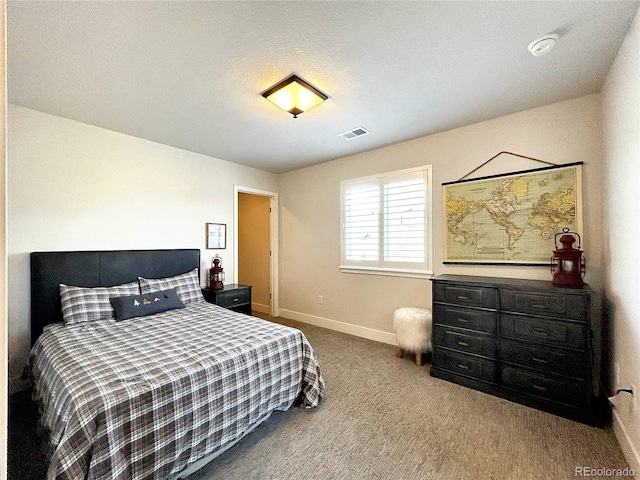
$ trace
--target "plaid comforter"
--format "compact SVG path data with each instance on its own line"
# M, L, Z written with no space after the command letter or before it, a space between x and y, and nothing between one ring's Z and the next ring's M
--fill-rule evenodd
M298 399L305 407L316 407L324 396L324 382L315 353L301 331L234 312L208 303L193 303L182 309L116 323L108 320L70 326L54 325L42 334L32 350L29 364L35 399L41 408L41 423L49 435L51 461L48 472L48 479L162 479L172 476L199 459L224 449L268 417L273 410L287 410Z

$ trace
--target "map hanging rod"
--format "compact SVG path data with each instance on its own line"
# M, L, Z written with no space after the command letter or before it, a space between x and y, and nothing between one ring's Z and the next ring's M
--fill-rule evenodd
M535 158L522 155L511 152L506 151L502 151L490 158L480 165L461 177L458 181L461 181L481 168L486 165L499 156L503 154L507 154L518 157L539 162L545 164L554 166L558 165L556 164Z

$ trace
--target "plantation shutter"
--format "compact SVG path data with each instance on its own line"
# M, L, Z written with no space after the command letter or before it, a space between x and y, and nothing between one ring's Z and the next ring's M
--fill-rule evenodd
M385 180L383 200L384 209L383 222L384 237L383 261L388 264L392 263L397 267L421 268L425 261L425 196L426 192L424 175L420 171L409 175L398 175Z
M428 250L428 212L427 194L429 167L407 170L369 178L342 182L341 186L342 198L342 267L359 267L368 269L426 271L429 265Z
M363 264L374 265L379 264L380 236L380 188L377 182L359 182L347 187L344 193L344 215L345 243L345 257L348 262L359 262Z

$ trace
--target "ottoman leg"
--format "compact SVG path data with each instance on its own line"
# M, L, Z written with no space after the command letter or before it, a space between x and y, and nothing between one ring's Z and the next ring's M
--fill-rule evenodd
M396 356L398 358L403 358L404 352L402 348L401 348L397 351Z
M415 362L417 366L422 366L422 352L416 352L415 355Z

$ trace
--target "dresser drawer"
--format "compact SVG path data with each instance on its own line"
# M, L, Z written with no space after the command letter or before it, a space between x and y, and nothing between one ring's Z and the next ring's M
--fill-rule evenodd
M434 301L485 308L497 309L497 290L493 288L476 286L454 285L437 283L433 284Z
M218 293L216 297L216 304L222 307L226 308L247 303L250 302L250 289L240 289L234 291Z
M506 289L501 291L500 306L502 311L506 311L527 313L545 316L558 316L564 318L578 320L584 320L586 312L586 303L583 296L562 295L558 294L534 293Z
M573 323L541 318L507 314L500 314L499 321L500 336L518 340L523 340L543 344L584 350L587 346L587 324Z
M453 307L437 303L433 305L434 319L434 323L453 326L495 334L497 330L497 313L489 311L475 310L469 308Z
M558 379L531 371L503 365L501 371L502 384L510 388L529 394L541 397L547 399L579 407L587 407L589 400L589 391L587 382L575 381L564 378Z
M502 338L500 346L500 359L504 362L517 364L523 366L558 374L569 376L581 379L587 379L589 374L588 368L589 362L584 353L551 349L518 342Z
M434 356L433 367L440 369L445 370L461 375L496 384L496 362L471 355L451 351L435 347L434 350Z
M434 327L434 335L433 340L436 345L453 349L466 353L472 353L496 359L497 341L495 336L482 334L467 330L462 330L451 327L436 324Z

